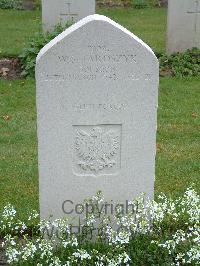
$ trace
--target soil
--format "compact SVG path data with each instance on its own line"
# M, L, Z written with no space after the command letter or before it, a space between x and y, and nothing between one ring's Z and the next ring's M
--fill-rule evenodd
M2 242L4 241L0 239L0 266L6 266L7 265L6 262L5 255L5 251L2 247Z
M159 6L162 7L167 7L168 5L168 0L159 0L158 3L159 1Z
M3 79L12 80L16 79L20 79L21 77L21 71L22 73L20 61L18 58L2 58L4 59L0 59L0 78Z
M35 2L32 0L24 0L22 6L24 10L34 10L35 8Z
M173 76L172 71L171 69L166 68L161 70L160 71L160 77L172 77Z

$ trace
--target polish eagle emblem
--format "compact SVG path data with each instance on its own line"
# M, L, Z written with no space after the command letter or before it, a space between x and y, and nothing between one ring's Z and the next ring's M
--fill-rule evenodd
M117 133L113 130L108 130L106 133L101 127L95 127L88 133L82 130L77 130L75 141L75 146L79 159L78 164L82 170L89 170L93 172L97 173L105 168L112 168L116 163L115 156L119 147L119 137Z

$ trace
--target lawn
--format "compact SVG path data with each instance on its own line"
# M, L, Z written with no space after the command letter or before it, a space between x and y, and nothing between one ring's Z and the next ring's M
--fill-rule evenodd
M136 10L129 8L131 9L101 9L97 10L98 13L103 14L109 17L118 22L124 26L137 35L151 46L153 50L158 51L165 51L166 19L166 9L148 9ZM4 10L0 10L0 32L1 36L0 41L0 57L10 56L14 56L18 55L25 46L32 36L34 36L35 32L41 31L41 11L26 11Z
M162 8L133 9L129 8L130 9L103 9L99 10L99 13L109 17L122 25L132 32L148 44L154 51L159 52L165 52L166 35L167 13L166 9Z
M0 100L2 98L0 112L0 181L0 210L7 202L11 202L16 206L20 207L21 212L26 213L27 209L33 209L38 208L38 180L37 157L36 128L35 92L35 80L28 80L24 81L23 80L10 82L6 81L0 81Z
M199 154L200 148L199 134L200 128L200 92L199 88L200 78L179 79L173 78L161 78L159 94L158 125L157 144L156 173L155 191L157 196L161 191L173 196L179 195L193 182L200 193L200 184L199 180L200 166L200 158ZM16 206L19 211L21 217L24 217L27 211L31 209L38 209L38 179L37 156L36 119L35 96L35 80L31 79L26 80L10 81L0 80L0 191L0 210L8 201ZM165 47L166 9L148 9L140 10L126 9L106 10L102 9L98 12L109 16L135 33L150 45L155 51L164 51ZM0 30L1 35L0 44L1 56L9 55L10 56L19 54L24 45L34 33L40 29L41 25L39 12L11 11L0 10L0 21L1 25Z
M5 10L0 10L0 57L10 56L16 56L21 52L22 48L26 46L26 44L29 40L35 33L41 29L41 20L39 11L27 11Z
M164 192L170 194L177 195L177 196L193 183L196 184L196 188L200 193L200 140L200 92L199 86L200 82L200 77L196 78L184 79L161 78L160 83L159 98L158 121L157 144L156 173L156 193Z

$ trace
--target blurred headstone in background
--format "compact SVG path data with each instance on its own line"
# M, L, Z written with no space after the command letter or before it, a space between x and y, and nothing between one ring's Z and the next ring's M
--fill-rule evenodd
M187 50L187 49L191 49L195 47L200 49L200 0L169 0L168 13L168 25L167 48L167 52L169 55L178 52L183 52Z
M95 0L89 0L85 1L81 0L42 0L42 16L43 30L44 32L51 31L55 28L56 25L60 24L63 26L70 23L74 23L87 16L95 14Z

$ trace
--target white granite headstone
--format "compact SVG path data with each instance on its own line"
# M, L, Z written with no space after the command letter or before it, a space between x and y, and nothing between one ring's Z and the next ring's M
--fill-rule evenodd
M152 198L154 191L155 162L156 148L157 107L159 72L158 60L150 48L133 34L118 24L106 17L98 15L89 16L70 27L44 47L38 55L36 69L39 159L40 193L40 202L41 218L47 217L51 214L55 217L63 216L62 203L67 200L73 202L73 207L87 198L95 195L97 191L102 190L106 200L124 204L126 200L130 200L144 192L148 197Z
M200 0L169 0L168 7L168 22L167 53L170 54L177 52L183 52L188 49L195 47L200 48Z
M54 29L55 25L59 24L59 23L64 26L68 23L73 23L78 21L86 16L95 14L95 0L89 0L85 1L81 0L42 0L42 15L43 29L46 33L46 31L50 31Z

